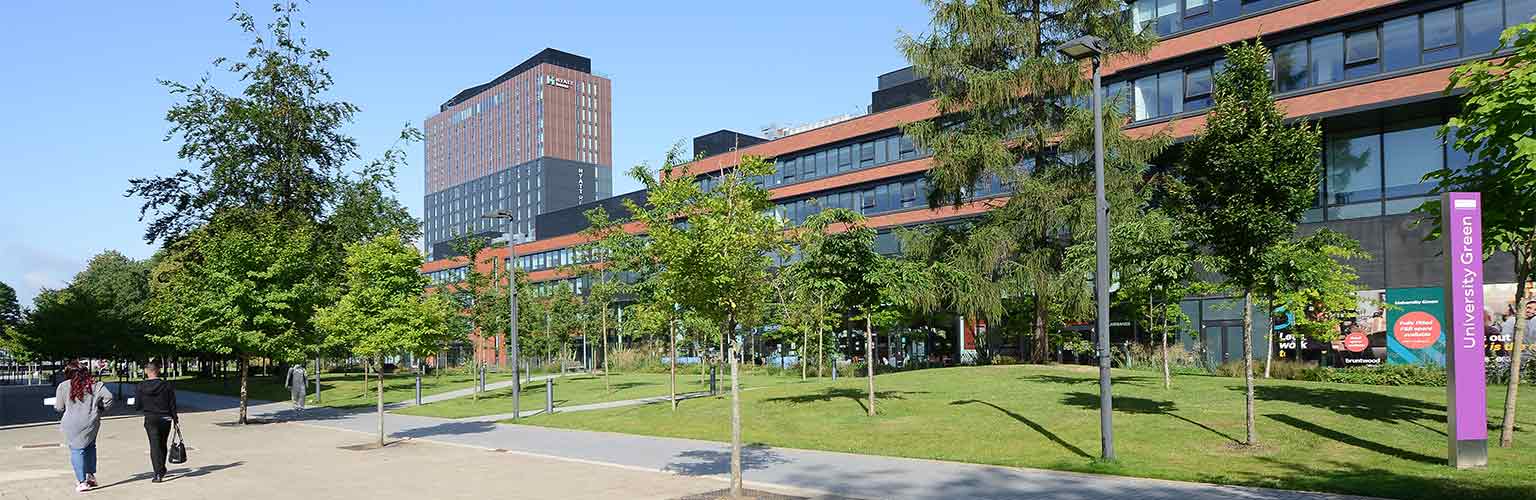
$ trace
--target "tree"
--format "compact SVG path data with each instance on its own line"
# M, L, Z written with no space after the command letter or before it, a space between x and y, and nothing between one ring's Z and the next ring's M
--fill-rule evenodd
M1454 147L1472 157L1474 161L1462 168L1452 166L1426 174L1425 179L1439 181L1434 192L1469 191L1482 193L1482 217L1485 258L1503 251L1513 256L1517 298L1523 300L1529 292L1527 282L1536 277L1536 115L1530 113L1532 102L1536 102L1536 22L1507 28L1501 36L1500 50L1512 49L1508 57L1470 62L1453 71L1446 92L1461 91L1464 95L1460 111L1439 133L1443 139L1453 139ZM1523 314L1516 314L1512 341L1513 355L1502 420L1500 447L1512 447L1513 441L1525 330L1530 327ZM1441 237L1439 200L1431 200L1420 209L1431 216L1434 225L1430 238Z
M261 356L287 361L305 360L320 343L311 321L315 310L335 296L325 279L327 262L314 257L327 251L318 226L296 215L256 209L225 209L206 225L167 246L165 258L153 269L148 313L162 331L151 339L182 349L233 356L238 362L241 382L239 423L247 423L249 358Z
M22 312L19 306L16 292L10 285L0 282L0 329L7 327L15 327L20 325L23 319Z
M584 212L589 226L581 232L588 241L577 247L578 263L577 275L587 279L590 283L587 300L594 305L600 322L602 362L605 389L612 390L609 378L609 354L608 343L609 331L607 320L612 303L631 288L618 274L633 266L628 263L635 259L631 256L638 238L624 230L624 221L611 218L604 208L597 207ZM602 260L604 264L592 264Z
M420 222L395 198L396 188L394 181L398 168L405 165L407 157L403 146L422 140L422 132L408 123L403 129L395 144L380 157L366 164L350 178L336 180L337 189L335 206L326 219L339 247L354 243L365 242L378 237L393 234L406 241L411 241L420 236Z
M712 321L725 342L731 371L732 415L731 494L738 498L742 495L740 387L738 373L739 340L737 326L751 323L764 312L771 296L770 256L785 246L780 220L770 213L773 206L766 189L751 182L750 177L772 173L773 164L752 156L741 157L739 165L723 174L717 188L705 193L686 167L675 167L673 161L677 156L675 146L664 169L654 175L641 165L630 173L649 188L649 208L640 215L659 269L657 277L676 303ZM686 223L663 216L685 212Z
M1246 411L1246 445L1257 445L1258 438L1254 424L1252 329L1253 295L1265 282L1264 256L1293 236L1304 212L1312 206L1320 178L1320 130L1314 123L1285 124L1285 115L1275 103L1268 68L1270 52L1256 40L1227 48L1228 67L1215 77L1214 105L1207 117L1206 129L1189 142L1182 158L1173 169L1177 181L1170 189L1169 210L1181 226L1187 228L1195 243L1206 249L1216 267L1231 287L1243 293L1243 346Z
M844 318L864 318L865 352L869 403L866 409L870 416L875 416L873 325L876 313L882 309L881 289L875 278L883 261L873 248L876 231L866 225L862 215L852 210L837 208L823 211L809 218L801 229L799 241L803 258L794 264L795 269L792 273L803 276L808 284L808 291L825 290L839 291L833 304Z
M183 139L177 157L197 165L196 170L182 169L170 176L132 179L127 194L144 199L139 218L152 218L145 232L145 241L174 241L213 219L220 211L242 207L265 207L285 219L318 221L335 198L344 164L358 158L356 141L342 131L359 109L350 102L324 100L334 81L323 65L330 54L322 49L309 47L297 30L303 27L297 3L275 3L273 20L262 30L250 13L240 8L230 17L253 41L243 60L216 59L213 66L236 76L243 87L237 94L226 93L207 76L192 84L164 80L160 81L178 101L165 115L172 126L165 139L178 135Z
M1055 52L1064 41L1090 34L1105 40L1111 53L1143 53L1154 43L1150 34L1138 34L1123 18L1123 2L1104 0L928 0L933 14L933 32L919 39L903 35L898 44L919 73L932 80L939 117L903 125L903 129L920 146L933 151L934 165L929 173L931 206L965 204L979 183L1000 182L1010 197L973 228L973 234L945 246L949 265L949 296L969 319L1001 320L1004 298L1032 295L1035 306L1033 360L1043 363L1049 350L1048 330L1050 307L1058 304L1069 314L1085 312L1091 300L1065 254L1073 242L1091 236L1094 223L1093 116L1081 103L1090 90L1082 65ZM1105 127L1106 164L1112 208L1135 207L1119 201L1124 187L1169 141L1164 135L1139 140L1126 137L1118 125L1124 121L1113 106L1106 106Z
M1289 311L1304 313L1294 321L1291 330L1296 333L1298 342L1303 336L1322 341L1332 341L1340 335L1334 313L1353 310L1358 307L1357 276L1354 268L1340 260L1370 258L1357 241L1333 230L1323 229L1308 236L1288 239L1273 247L1263 257L1264 281L1257 292L1270 300L1272 313L1277 305ZM1274 325L1272 321L1266 336L1267 349L1263 378L1269 378L1274 344Z
M436 351L452 339L448 326L449 317L455 313L452 303L443 294L422 294L429 280L419 272L422 258L415 248L396 235L384 235L364 243L348 245L346 261L347 288L338 302L316 311L315 325L328 333L326 342L347 348L352 354L370 360L377 371L378 446L384 446L383 362L386 355L405 354L424 356Z
M1192 246L1166 211L1159 209L1151 209L1134 217L1121 219L1113 224L1111 230L1111 259L1127 272L1122 273L1122 287L1117 296L1134 307L1144 298L1149 309L1146 319L1148 329L1159 333L1164 388L1171 388L1171 375L1168 339L1172 324L1182 323L1186 319L1179 305L1179 301L1204 289L1196 274L1202 267L1210 267L1206 259ZM1094 257L1092 245L1085 242L1075 248L1076 257L1086 266ZM1162 307L1154 307L1153 302L1160 302ZM1129 296L1136 300L1124 300Z
M673 411L677 408L676 387L678 323L682 320L682 311L678 305L688 284L680 282L675 272L669 272L669 266L681 264L690 244L675 223L684 218L694 199L702 194L687 171L679 145L674 145L668 152L659 171L654 172L645 164L637 165L629 173L632 177L641 182L649 192L645 206L641 206L630 200L624 200L625 205L646 233L643 258L619 261L630 268L644 271L639 287L649 300L645 302L655 316L665 316L669 341L670 400Z

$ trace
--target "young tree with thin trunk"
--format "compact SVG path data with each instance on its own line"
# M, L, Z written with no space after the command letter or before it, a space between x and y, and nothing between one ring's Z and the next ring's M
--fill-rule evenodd
M1257 292L1268 300L1270 314L1279 306L1292 313L1303 313L1292 323L1291 330L1299 343L1305 338L1327 342L1339 337L1335 313L1354 310L1358 307L1358 277L1353 266L1345 263L1349 260L1364 260L1372 257L1362 249L1359 242L1341 233L1326 229L1322 229L1310 235L1287 240L1270 249L1263 257L1263 283ZM1273 354L1275 326L1272 320L1266 334L1266 356L1263 378L1270 378ZM1325 328L1319 328L1314 323L1324 323ZM1328 318L1318 322L1317 317ZM1312 309L1314 314L1305 314Z
M427 355L452 340L449 319L456 310L444 294L423 294L429 280L419 272L423 259L413 246L396 235L386 235L367 242L348 246L346 261L346 289L339 301L316 312L315 324L327 333L326 340L330 346L345 348L354 355L369 360L376 373L376 400L378 420L378 446L385 446L384 417L384 358L390 355Z
M750 177L772 173L773 164L752 156L741 157L737 166L723 173L718 186L706 193L686 167L675 167L676 147L663 169L655 174L640 166L631 173L649 188L649 206L639 217L651 242L651 251L658 264L657 278L674 302L717 325L731 372L732 418L731 495L738 498L742 496L741 421L738 325L752 324L765 312L772 293L770 268L772 255L786 247L781 221L772 214L768 190L751 182ZM673 219L670 214L686 214L686 222Z
M1486 258L1500 251L1513 256L1517 300L1528 300L1528 282L1536 278L1536 175L1536 115L1530 111L1536 99L1536 22L1506 28L1501 37L1500 50L1513 50L1507 57L1471 62L1453 71L1446 93L1458 91L1466 93L1460 111L1440 132L1441 137L1452 140L1455 148L1471 157L1471 163L1463 167L1451 166L1428 174L1425 178L1439 181L1434 192L1470 191L1482 193L1483 238ZM1525 314L1516 314L1512 334L1510 374L1502 417L1499 445L1507 448L1513 446L1522 357L1533 355L1526 353L1525 336L1530 326ZM1435 198L1422 207L1436 225L1430 237L1441 237L1439 200Z
M870 416L876 415L874 386L873 331L874 316L881 308L880 286L875 280L883 260L873 247L876 231L866 225L864 216L852 210L838 208L823 211L809 218L800 229L798 240L803 258L792 265L791 274L800 277L805 284L802 293L813 295L815 301L828 301L836 306L840 318L863 319L865 352L869 390L867 411ZM824 294L831 290L835 295Z
M1320 180L1320 129L1313 123L1286 124L1284 112L1275 104L1269 70L1270 51L1255 40L1227 48L1228 67L1215 77L1214 105L1207 117L1206 129L1189 142L1172 175L1177 182L1170 184L1168 209L1175 219L1208 254L1231 288L1242 294L1246 445L1258 445L1254 416L1254 394L1252 338L1254 295L1264 285L1264 255L1293 237L1304 212L1312 206Z

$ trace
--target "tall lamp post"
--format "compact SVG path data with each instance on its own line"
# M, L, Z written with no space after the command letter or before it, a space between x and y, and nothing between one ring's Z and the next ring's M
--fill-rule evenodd
M516 292L516 276L514 271L517 260L513 228L516 220L516 214L509 210L499 210L481 217L493 219L504 219L507 225L505 231L509 253L506 269L508 274L509 290L509 333L511 362L513 373L512 397L513 415L514 420L520 417L520 366L518 324L518 306Z
M1090 59L1092 67L1092 80L1091 97L1094 128L1094 157L1096 212L1096 258L1095 291L1097 306L1096 334L1099 363L1101 443L1101 455L1104 460L1114 460L1112 417L1112 396L1110 375L1109 326L1109 294L1110 288L1108 238L1108 207L1105 191L1105 183L1103 137L1103 118L1100 73L1101 58L1108 51L1103 39L1088 35L1065 42L1057 49L1060 54L1077 61Z

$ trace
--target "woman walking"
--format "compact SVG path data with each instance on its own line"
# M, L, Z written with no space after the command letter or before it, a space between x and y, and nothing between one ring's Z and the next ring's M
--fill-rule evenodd
M100 418L112 405L113 397L104 384L96 380L90 369L82 366L78 361L71 360L65 371L65 380L57 386L54 408L63 413L61 428L70 451L70 456L77 483L77 491L83 492L97 486L95 475L97 462L96 458L96 439L100 424Z
M161 483L166 475L167 441L170 437L173 425L178 419L176 397L174 387L168 382L160 378L161 367L158 360L150 360L143 368L146 380L138 384L135 395L144 418L144 427L149 441L151 462L153 474L152 483Z

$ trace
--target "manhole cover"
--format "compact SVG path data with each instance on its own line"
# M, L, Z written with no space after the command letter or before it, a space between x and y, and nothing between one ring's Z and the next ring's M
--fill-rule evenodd
M20 449L24 450L41 449L45 449L58 448L61 446L57 443L43 443L39 444L25 444L20 446Z

